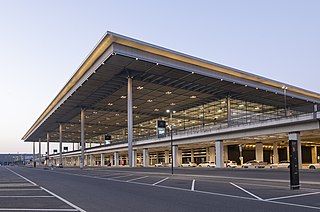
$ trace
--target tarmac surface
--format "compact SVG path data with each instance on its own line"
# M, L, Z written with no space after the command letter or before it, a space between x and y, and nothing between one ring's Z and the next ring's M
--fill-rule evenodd
M17 167L11 166L7 167L0 167L0 211L112 211L123 212L128 211L151 212L192 211L273 211L320 211L320 174L319 170L311 171L307 170L300 173L301 190L289 190L289 171L285 169L224 169L202 168L177 168L171 176L171 168L125 168L121 167L87 168L81 170L77 167L71 168L56 168L52 169Z

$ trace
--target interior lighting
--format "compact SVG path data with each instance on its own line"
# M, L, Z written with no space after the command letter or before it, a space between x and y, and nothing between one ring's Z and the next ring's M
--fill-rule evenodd
M241 104L240 103L239 107L243 107L245 105Z
M177 105L174 103L170 103L171 106Z
M137 90L142 90L144 87L143 86L139 86L138 85Z
M191 73L194 74L194 72Z
M155 108L154 111L159 111L159 109L157 108Z
M255 110L259 110L260 108L259 107L255 107Z
M112 103L108 103L108 106L112 106L114 104Z
M114 115L119 116L118 112L117 114Z
M159 63L156 63L156 65L159 65Z
M246 88L248 85L245 85Z
M93 111L93 114L97 114L97 111Z
M134 59L138 60L140 59L136 58Z
M170 113L170 110L168 109L167 108L166 113Z
M148 99L148 100L146 101L150 103L154 101L152 99Z
M171 91L167 91L167 92L164 93L168 95L172 94L172 92Z
M256 90L260 89L256 87Z
M222 81L223 81L223 79L219 79Z
M120 97L121 99L125 99L127 97L123 95L123 96Z
M223 101L220 103L224 104L227 102Z
M137 106L133 106L133 109L137 109Z
M193 95L194 96L189 97L192 99L198 98L197 97Z

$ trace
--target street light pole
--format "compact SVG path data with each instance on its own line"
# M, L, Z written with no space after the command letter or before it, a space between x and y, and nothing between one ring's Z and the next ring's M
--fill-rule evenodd
M170 136L171 152L171 173L173 176L173 156L174 158L173 153L173 133L172 135L173 127L172 118L172 114L176 112L174 111L167 110L166 112L170 114L170 118L169 122L170 122L169 124Z

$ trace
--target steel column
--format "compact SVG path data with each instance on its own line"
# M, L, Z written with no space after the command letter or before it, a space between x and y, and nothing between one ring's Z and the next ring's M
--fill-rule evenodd
M60 149L59 158L59 165L63 165L62 156L62 125L60 122L59 127L59 151Z
M129 75L128 80L128 85L127 102L127 113L128 135L128 151L129 167L132 167L133 165L132 149L133 131L133 125L132 108L132 79Z
M49 148L50 138L50 134L51 133L47 132L47 156L46 154L47 158L47 165L49 165L49 154L50 156L49 152L50 148L49 150L50 146Z
M39 161L39 165L41 165L41 138L39 138L39 155L38 153Z
M84 109L81 109L80 115L81 117L80 116L81 127L80 132L81 130L81 150L80 165L80 169L83 169L84 165L84 154L85 144L84 139L85 139L84 135L85 136L84 132L85 118L85 113Z

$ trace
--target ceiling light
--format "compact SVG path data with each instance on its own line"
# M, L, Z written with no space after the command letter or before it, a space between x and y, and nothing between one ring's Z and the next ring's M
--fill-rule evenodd
M255 107L256 111L257 110L261 109L259 107Z
M247 87L247 85L244 86Z
M219 79L222 81L223 81L223 79Z
M189 97L192 99L198 98L197 97L193 95L194 96Z
M125 99L127 97L123 95L123 96L120 97L121 99Z
M191 73L194 74L194 72Z
M153 110L155 111L159 111L159 109L157 108L155 109Z
M241 104L240 103L239 107L243 107L245 105Z
M171 106L177 105L174 103L170 103Z
M142 90L144 87L143 86L139 86L138 85L137 90Z
M159 65L159 63L156 63L156 65Z
M109 106L112 106L114 104L112 103L108 103Z
M117 114L114 115L119 116L118 112Z
M220 103L224 104L227 102L223 101Z
M172 94L172 92L171 91L167 91L167 92L164 93L168 95Z
M93 114L97 114L97 111L93 111Z
M149 102L149 103L154 101L152 99L148 99L147 102Z
M137 107L138 106L133 106L133 109L136 109Z
M170 113L170 110L168 109L165 111L168 113Z

